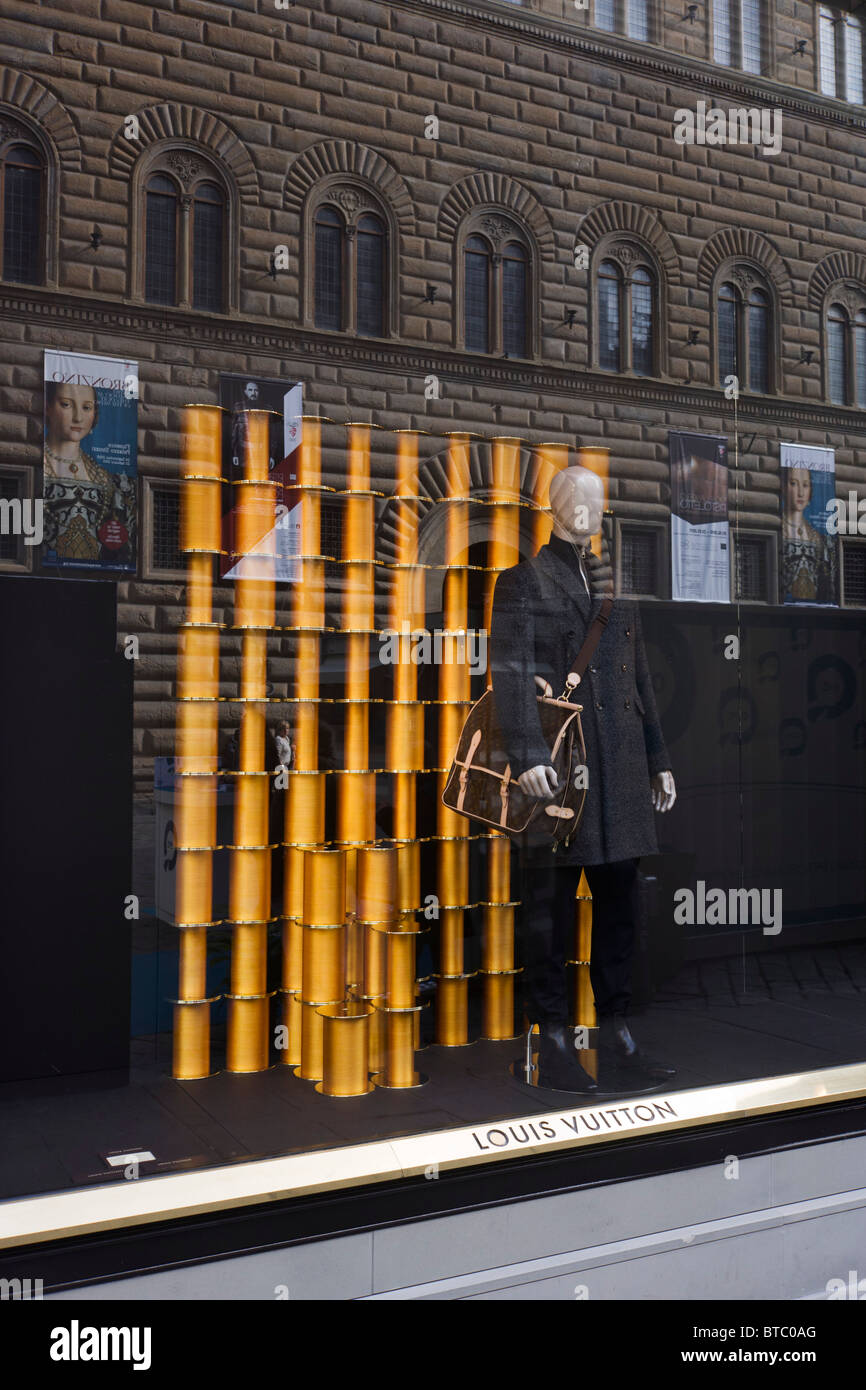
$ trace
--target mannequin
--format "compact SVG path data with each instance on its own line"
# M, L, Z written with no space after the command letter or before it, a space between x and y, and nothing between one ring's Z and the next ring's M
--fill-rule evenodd
M572 699L582 706L589 788L581 825L569 848L553 854L548 837L518 837L525 1007L531 1022L540 1024L540 1083L555 1089L592 1092L597 1085L579 1064L568 1022L565 963L573 951L574 895L583 868L593 896L592 978L603 1050L613 1054L625 1084L652 1085L670 1078L675 1070L644 1056L632 1036L627 1021L635 928L633 898L639 857L658 852L652 813L669 811L677 796L659 722L636 603L616 598L599 644ZM593 620L613 588L609 558L593 554L588 542L601 531L605 489L597 475L582 467L569 467L556 475L549 490L554 534L537 555L500 574L494 594L491 640L491 669L494 698L512 769L522 789L534 796L551 796L557 779L540 728L535 697L539 693L559 694Z

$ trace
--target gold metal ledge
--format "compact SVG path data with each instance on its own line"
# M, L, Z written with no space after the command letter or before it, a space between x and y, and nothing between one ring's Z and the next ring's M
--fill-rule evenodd
M433 1176L444 1170L533 1154L597 1145L644 1134L653 1134L854 1099L866 1095L866 1062L779 1077L617 1099L614 1103L560 1109L412 1136L179 1173L112 1182L104 1185L0 1203L0 1249L202 1214L412 1176Z

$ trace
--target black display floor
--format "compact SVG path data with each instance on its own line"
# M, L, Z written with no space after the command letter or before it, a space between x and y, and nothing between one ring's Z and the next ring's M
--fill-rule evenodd
M122 1169L112 1169L106 1159L111 1154L150 1151L155 1160L141 1165L141 1176L376 1140L593 1103L593 1099L530 1088L510 1076L509 1065L521 1054L522 1040L496 1043L477 1041L460 1049L429 1045L417 1054L417 1066L430 1080L419 1089L392 1091L377 1088L364 1097L337 1099L321 1096L284 1066L247 1077L223 1073L195 1082L176 1082L169 1077L170 1037L135 1038L129 1085L95 1088L91 1077L22 1095L21 1088L0 1088L0 1198L10 1198L123 1179ZM866 1060L866 942L696 963L685 968L659 992L650 1008L631 1017L633 1033L646 1051L678 1068L678 1075L665 1091L813 1070Z

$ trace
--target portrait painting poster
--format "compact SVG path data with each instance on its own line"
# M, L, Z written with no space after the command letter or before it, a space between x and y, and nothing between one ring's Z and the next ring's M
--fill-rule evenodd
M43 539L42 566L51 568L135 572L137 563L137 441L139 382L138 363L125 359L46 349L44 355Z
M780 446L782 489L782 526L781 583L783 604L838 605L837 540L828 530L829 505L835 494L835 451L831 448L801 445L782 442Z
M303 390L302 384L250 375L222 373L219 379L219 403L223 411L223 475L227 482L223 519L223 551L221 573L224 578L235 579L252 572L237 552L235 523L238 490L230 485L243 479L250 411L268 412L268 475L278 485L275 491L275 525L266 529L251 553L275 554L275 579L279 582L295 582L301 577L297 559L300 549L300 500L297 492L299 451L302 434Z
M668 434L671 469L671 521L672 599L723 604L730 601L730 530L728 514L728 447L726 437L673 431Z

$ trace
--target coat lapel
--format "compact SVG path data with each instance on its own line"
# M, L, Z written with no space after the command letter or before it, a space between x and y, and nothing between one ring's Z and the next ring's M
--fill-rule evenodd
M546 577L566 595L571 604L575 605L584 619L589 618L591 612L600 609L601 599L594 596L591 602L580 579L569 567L549 546L545 545L539 551L536 557L536 562ZM592 573L590 569L590 581L592 584Z

